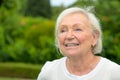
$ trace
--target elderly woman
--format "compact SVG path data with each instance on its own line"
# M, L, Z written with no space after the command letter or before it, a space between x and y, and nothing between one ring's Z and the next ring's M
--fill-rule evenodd
M56 25L55 33L56 43L55 41L56 46L59 50L64 56L63 58L50 62L46 62L46 63L43 67L39 75L37 80L120 80L120 66L117 64L105 58L98 56L94 55L101 52L102 50L102 33L100 25L98 20L93 13L90 12L90 8L83 9L83 8L74 7L65 10L60 14L57 20Z

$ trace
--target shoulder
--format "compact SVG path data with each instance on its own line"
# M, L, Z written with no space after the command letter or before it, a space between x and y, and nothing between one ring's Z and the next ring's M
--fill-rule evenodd
M43 66L37 80L40 80L48 78L46 79L50 78L48 79L50 80L50 79L52 76L50 75L54 75L58 72L56 71L60 69L61 63L63 63L65 61L65 57L55 60L51 61L47 61Z
M118 64L106 58L102 57L102 61L104 62L106 66L108 66L112 68L113 67L120 66Z
M112 80L120 80L120 65L117 66L116 65L113 69L112 67L111 74Z
M120 65L108 59L104 58L103 59L105 63L105 65L110 72L111 73L111 77L112 79L110 80L120 80Z
M65 59L65 57L51 61L47 61L43 67L42 70L45 71L43 70L48 70L54 68L62 63Z

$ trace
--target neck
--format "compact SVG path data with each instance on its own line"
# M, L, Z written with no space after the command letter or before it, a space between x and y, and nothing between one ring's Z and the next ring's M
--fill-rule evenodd
M100 58L96 56L93 54L88 54L87 56L72 58L67 58L66 64L68 71L72 74L78 75L79 76L87 74L93 70L96 66L98 63L100 59Z

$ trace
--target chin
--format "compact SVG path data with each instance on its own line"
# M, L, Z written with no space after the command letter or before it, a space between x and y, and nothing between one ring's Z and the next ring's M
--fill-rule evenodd
M64 55L68 57L74 57L80 55L79 53L71 52L66 52Z

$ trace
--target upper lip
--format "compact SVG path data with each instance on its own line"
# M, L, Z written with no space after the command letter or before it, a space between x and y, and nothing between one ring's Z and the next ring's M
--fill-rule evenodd
M65 43L65 45L66 47L75 45L79 45L79 43Z

